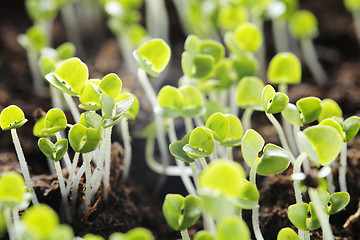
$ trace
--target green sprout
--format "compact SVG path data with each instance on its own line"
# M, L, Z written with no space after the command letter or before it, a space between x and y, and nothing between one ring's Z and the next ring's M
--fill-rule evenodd
M277 236L277 240L300 240L300 238L296 233L295 231L288 227L281 229L278 234Z
M110 235L109 240L153 240L154 238L152 234L148 229L140 227L138 227L130 230L126 233L121 233L117 232Z
M217 239L220 240L249 240L251 239L251 235L247 225L246 224L243 220L237 217L233 216L234 217L230 217L222 219L217 226Z
M360 41L359 38L360 40L360 1L356 0L344 0L344 4L347 10L351 13L354 23L355 31L358 41ZM360 45L360 42L359 43Z
M16 131L16 128L18 128L25 124L28 120L26 119L24 114L22 110L18 107L14 105L10 105L2 110L0 114L0 127L4 130L10 130L14 145L19 161L22 173L24 177L27 187L29 188L32 195L32 201L34 204L38 204L38 200L32 185L32 183L29 171L26 160L24 154L22 150L21 144Z
M181 232L182 238L184 240L189 240L190 238L188 234L187 229L193 225L200 217L202 212L203 206L202 200L198 197L189 195L184 198L184 197L178 194L167 194L164 201L162 209L164 215L167 222L173 229Z
M301 47L306 63L314 77L315 80L319 86L323 86L327 81L327 76L321 65L318 60L314 45L313 44L313 38L315 38L318 33L318 26L317 20L315 16L312 12L305 10L297 10L291 17L289 21L289 25L290 31L293 36L300 41Z

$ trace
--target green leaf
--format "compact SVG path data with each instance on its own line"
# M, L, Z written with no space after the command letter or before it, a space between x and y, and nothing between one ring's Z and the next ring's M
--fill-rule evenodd
M142 68L149 74L154 77L158 77L163 70L164 70L168 63L170 59L171 54L171 50L167 43L161 39L154 38L142 44L138 49L133 52L133 54L139 65Z
M85 126L86 127L90 127L99 130L99 131L102 130L103 122L103 121L102 117L98 114L97 113L88 111L89 112L85 112L83 116L84 116L85 123L84 123L80 121L79 124L81 124Z
M50 207L44 204L40 204L38 205L34 205L27 209L21 217L21 220L24 225L27 232L28 232L37 239L42 240L46 240L52 234L59 224L59 218L56 212Z
M360 127L360 121L359 117L355 116L353 116L348 118L344 121L345 129L345 141L348 142L354 138L359 131Z
M198 54L200 53L194 54L189 52L185 52L182 54L181 61L182 69L185 75L189 77L189 78L193 78L200 79L205 78L210 74L214 67L215 62L214 58L210 55L206 54Z
M0 177L0 206L5 207L14 207L20 203L24 200L24 196L26 191L26 187L25 182L23 178L19 173L13 172L4 172Z
M195 161L195 159L191 158L184 150L183 148L189 143L189 138L191 133L188 133L180 140L170 144L169 147L170 153L176 158L182 161L190 163Z
M74 151L82 153L87 153L92 151L96 149L98 146L100 142L101 138L101 132L98 130L90 128L86 128L85 126L78 124L76 124L70 129L69 134L69 142Z
M349 11L354 12L360 9L360 1L356 0L344 0L345 7L349 10Z
M48 240L73 240L74 238L74 234L72 229L70 226L63 224L59 225L55 228L55 229L50 235L48 238Z
M183 149L187 152L190 156L195 158L200 157L208 156L214 151L215 145L214 137L211 130L206 127L196 127L191 133L189 139L189 144L185 145Z
M44 127L43 132L46 132L44 133L52 135L55 134L57 132L64 130L67 126L67 120L65 115L63 111L59 109L53 108L48 111L45 116Z
M116 103L114 99L110 96L107 93L103 92L100 97L100 102L101 108L105 114L106 117L110 119L113 119L115 114L115 103Z
M308 154L310 159L316 164L318 161L322 165L326 165L331 163L339 154L342 143L343 143L342 138L338 132L334 127L323 125L319 125L317 126L309 127L304 130L304 133L312 145L312 147L315 151L317 158L314 159L314 153L308 153L308 149L305 147L304 149Z
M223 89L227 89L239 80L237 78L236 70L233 66L234 64L232 59L228 58L222 58L216 65L213 71L214 76L217 80L218 88ZM208 81L205 82L208 83Z
M71 58L75 56L76 49L74 44L70 42L66 42L60 45L60 46L56 48L57 55L57 60L65 60Z
M212 56L214 59L214 63L217 64L225 55L225 49L223 45L221 43L214 40L202 40L199 46L199 52L202 54L204 54Z
M267 111L270 102L274 96L276 92L274 88L270 85L266 85L263 89L261 97L261 101L264 111Z
M220 29L227 31L230 31L234 29L240 24L247 21L248 19L248 13L246 7L240 4L240 5L227 4L227 5L222 6L219 10L218 18L217 22Z
M301 113L303 123L306 124L310 123L316 120L319 116L322 111L322 103L320 99L316 97L304 97L306 98L299 99L296 103L297 108L298 108Z
M122 87L122 82L118 76L117 74L111 73L112 74L108 74L100 81L99 86L99 88L101 91L106 93L115 100L117 99L120 94Z
M290 103L289 102L285 109L281 112L284 119L290 123L290 124L298 126L303 126L303 124L301 118L300 113L298 109L294 104Z
M200 218L202 211L203 205L201 199L195 196L189 195L185 198L178 194L167 194L164 201L162 209L166 220L169 225L175 230L184 230L190 227Z
M278 53L271 60L269 65L267 74L269 83L274 84L296 84L300 83L301 79L301 64L298 58L292 53Z
M234 216L226 218L225 218L220 221L219 222L217 226L217 239L220 240L249 240L251 239L251 235L247 225L246 225L245 221L238 217Z
M237 199L243 195L243 184L240 179L245 179L245 172L239 163L234 162L228 160L220 159L210 163L208 168L202 171L199 176L199 187L205 189L209 189L221 193L222 195Z
M44 78L48 73L55 71L55 66L56 62L51 57L45 56L41 56L39 59L38 63L40 70L41 73Z
M311 201L309 204L310 212L310 216L307 221L308 226L307 227L308 231L313 231L319 229L321 226L317 215L315 210L314 205ZM326 210L324 209L323 209L324 211Z
M259 192L255 185L249 181L245 179L240 179L241 191L241 192L239 196L240 199L248 200L250 201L254 201L259 199Z
M343 141L345 136L342 128L338 122L331 118L328 118L324 120L319 123L318 125L325 125L333 127L337 130L339 134L342 137Z
M314 38L318 33L318 23L316 18L314 14L311 12L307 10L298 10L290 17L289 22L289 28L290 32L294 37L298 39L309 38Z
M61 81L54 76L56 75L52 72L45 76L45 78L51 85L64 93L68 94L72 96L76 96L79 94L71 90L71 87L68 86L65 81Z
M211 115L206 122L206 127L210 129L213 132L215 139L221 142L225 140L229 132L230 126L229 120L227 116L225 114L218 112Z
M234 38L236 45L244 51L254 53L259 49L263 41L262 35L260 30L255 24L248 22L247 22L239 24L234 31Z
M52 134L48 134L44 132L43 133L45 118L45 116L43 116L39 118L34 125L33 130L33 135L40 138L41 137L50 137L51 135Z
M300 240L300 238L296 233L295 231L288 227L281 229L278 234L277 236L277 240Z
M126 240L153 240L154 238L152 234L148 229L141 227L137 227L130 230L126 233ZM111 240L110 238L109 240Z
M279 173L287 169L291 161L291 157L287 151L275 145L271 144L267 144L264 148L262 157L261 157L256 170L257 174L265 176Z
M139 112L140 108L140 104L138 99L134 94L127 92L123 92L125 93L121 93L120 95L117 99L117 101L121 101L126 99L132 97L134 100L130 108L125 112L123 116L127 118L128 119L135 119Z
M230 114L226 114L227 119L228 117L229 125L229 129L228 134L225 139L224 141L220 142L221 145L229 147L233 147L238 146L241 144L241 140L243 136L243 128L240 119L234 115Z
M322 100L322 110L319 116L318 117L318 121L320 122L324 120L325 119L334 117L341 118L343 114L341 109L340 106L333 100L328 98Z
M182 94L177 88L168 85L161 88L161 89L158 94L158 106L154 108L154 112L159 115L165 117L172 118L176 117L180 115L183 109L184 103L184 98Z
M194 237L193 239L196 240L216 240L214 236L212 236L212 234L208 231L204 230L200 230L202 231L197 232Z
M242 154L245 161L250 168L254 167L254 165L258 157L259 152L261 151L263 147L265 142L261 135L254 130L250 129L245 132L245 133L242 140L241 147Z
M81 59L74 57L76 58L71 58L63 62L55 71L55 77L67 88L78 95L80 95L84 88L89 75L87 65L80 60Z
M2 110L0 114L0 125L3 131L4 130L8 130L18 128L25 124L28 120L26 119L24 114L22 110L18 107L14 105L10 105Z
M246 76L256 76L259 70L259 65L257 59L253 56L250 55L250 56L243 57L235 59L233 62L233 69L235 70L237 77L236 79L240 80L241 79Z
M332 194L329 199L330 205L328 210L329 214L330 215L338 213L346 207L350 201L350 197L349 193L345 192L338 192Z
M204 204L205 209L207 213L217 218L221 218L234 215L237 207L236 204L235 199L232 198L228 196L225 196L218 191L217 190L204 188L201 188L197 190L197 195L201 198Z
M93 233L89 233L83 236L83 240L105 240L105 238L101 237L103 236L92 234Z
M87 81L83 90L79 97L80 103L81 103L80 106L82 109L89 110L97 110L101 109L100 104L100 94L95 90L93 86L95 85L99 85L100 81L99 79L91 79Z
M190 85L186 85L188 86L183 86L178 89L183 97L183 101L182 116L192 118L199 115L202 115L205 111L204 103L202 94L198 88Z
M299 203L291 205L288 208L288 217L292 224L293 224L299 229L303 231L307 231L308 230L307 225L307 218L309 210L310 209L308 204L306 203Z
M106 128L112 126L120 122L122 116L129 110L132 105L134 101L134 98L131 96L127 98L118 102L115 104L114 113L112 118L109 118L107 115L103 116L103 118L105 122L103 127Z
M200 38L194 35L190 35L186 38L184 46L185 51L187 51L191 53L197 53L199 50L200 42L201 42Z
M62 139L57 142L54 144L49 140L45 138L40 138L38 142L38 144L39 148L46 157L57 162L64 156L67 151L68 147L68 140L66 139Z
M257 77L243 77L239 82L237 86L236 99L237 105L243 109L255 107L258 108L262 104L261 100L262 92L264 88L264 84L262 80Z
M48 45L48 37L44 31L39 27L35 25L33 26L27 30L26 34L23 34L19 35L18 40L19 44L28 51L35 51L36 53L40 53L40 51Z
M287 95L280 92L276 92L273 96L270 102L266 111L269 114L275 114L280 112L284 110L288 104L289 100L289 99Z

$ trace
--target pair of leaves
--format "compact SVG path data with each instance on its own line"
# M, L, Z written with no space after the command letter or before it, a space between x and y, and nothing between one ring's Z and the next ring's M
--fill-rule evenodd
M243 77L239 82L237 86L236 97L236 102L238 106L244 109L248 108L252 108L258 110L262 110L262 100L261 102L262 94L263 90L265 86L263 82L260 78L254 76L252 77Z
M47 137L52 136L56 133L62 130L64 130L67 126L67 120L65 115L63 111L59 109L53 108L48 111L45 116L41 117L35 124L33 130L33 134L38 137Z
M289 103L289 99L287 95L283 93L279 92L276 92L274 88L270 85L268 85L263 89L261 99L261 103L265 112L269 114L273 114L278 113L284 110L288 104Z
M121 232L113 233L111 236L110 234L109 240L153 240L154 238L152 234L148 229L140 227L138 227L130 230L126 233L119 233Z
M312 201L310 204L304 203L299 203L289 206L288 211L288 217L291 222L299 229L305 231L312 231L317 229L321 226L317 216ZM348 204L350 200L350 195L346 192L338 192L331 195L323 190L315 190L319 192L318 193L322 207L322 208L326 215L332 215L337 213L344 209Z
M269 83L274 84L296 84L300 83L301 79L301 64L299 60L294 53L287 52L285 53L279 53L274 56L270 62L268 69L267 75L268 77Z
M242 141L242 146L241 148L243 157L245 161L250 168L256 167L257 174L265 176L279 173L287 169L290 163L291 159L289 153L285 150L273 144L268 144L263 148L264 145L264 141L260 134L250 128L245 134ZM263 155L259 159L259 152L263 149Z
M10 207L12 208L21 203L24 199L26 192L26 186L23 178L19 173L13 172L7 172L3 174L2 174L0 178L0 206L6 207Z
M102 107L103 112L105 113L103 117L104 121L104 128L106 128L114 125L118 123L121 119L121 118L124 114L126 112L130 109L134 101L134 97L131 96L119 102L116 102L112 97L105 93L102 93L100 99L100 103Z
M232 147L240 145L243 134L243 130L241 122L235 115L229 114L224 114L219 112L215 113L209 117L206 123L206 127L212 131L214 136L217 141L219 141L222 146Z
M76 124L70 129L69 134L69 142L71 146L75 152L86 153L90 152L96 149L100 143L101 137L101 131L96 129L90 128L88 128L80 124Z
M25 124L28 120L25 117L24 113L18 106L14 105L10 105L2 110L0 114L0 127L4 130L8 130L18 128Z
M68 141L69 140L65 139L60 140L54 144L49 140L45 138L40 138L38 142L38 144L39 148L42 152L47 158L57 162L64 156L67 151L68 147Z
M164 201L162 208L163 213L168 224L175 230L183 230L187 229L193 225L200 217L202 212L203 206L201 199L195 196L189 195L184 198L184 197L178 194L167 194Z

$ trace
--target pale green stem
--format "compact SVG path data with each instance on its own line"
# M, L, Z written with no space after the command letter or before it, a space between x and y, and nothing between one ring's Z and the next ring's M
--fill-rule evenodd
M122 178L123 183L127 178L129 174L131 163L132 151L131 142L131 138L129 132L128 120L125 118L124 117L121 121L121 130L124 147L124 168Z
M237 87L238 86L234 85L232 87L231 85L229 92L230 90L229 98L230 112L234 115L238 117L239 113L239 106L238 108L236 99L237 91Z
M226 147L227 153L227 157L229 160L233 160L233 148L231 147Z
M63 94L65 101L66 102L73 117L75 121L75 122L79 122L80 118L80 113L77 107L74 102L73 97L68 94L65 93Z
M180 20L180 23L184 32L187 33L189 32L186 25L186 20L187 14L186 12L188 4L188 0L173 0L173 1L175 8Z
M51 175L55 175L56 173L53 163L53 160L47 158L47 161L50 172Z
M154 158L154 152L155 139L153 138L149 138L146 140L145 151L145 159L148 166L151 170L159 174L164 174L168 176L181 176L182 172L182 170L177 166L169 166L165 169L163 165L157 162ZM192 174L192 170L190 168L185 166L183 170L183 173L187 175L191 175Z
M67 152L64 155L65 164L68 169L68 171L69 173L73 171L71 161L69 156ZM62 138L60 132L56 132L55 134L57 141L60 141Z
M302 153L303 152L304 152L301 146L300 141L298 138L298 135L300 131L300 127L295 125L293 127L293 135L295 136L295 140L298 147L298 151ZM309 174L311 170L310 164L308 159L305 159L302 164L303 168L305 174Z
M328 80L328 78L325 72L318 59L315 48L313 42L313 40L309 37L300 40L300 42L303 54L304 54L304 58L309 69L314 77L315 80L319 86L324 86Z
M104 184L104 193L103 191L104 200L107 200L108 198L108 194L110 183L110 177L111 159L111 141L112 127L108 127L105 131L106 150L105 154L104 171L104 180L103 178Z
M228 98L228 92L225 90L221 90L219 93L219 102L221 106L228 106L227 102Z
M272 29L273 35L276 51L278 53L285 52L289 52L290 50L289 39L289 35L287 31L287 26L286 21L282 18L277 18L272 20Z
M328 184L328 190L329 194L333 194L334 193L336 189L335 188L333 177L332 172L329 172L331 173L326 176L326 180ZM331 167L332 164L331 163L329 167Z
M352 10L352 15L354 20L353 23L354 21L355 32L360 46L360 12L359 10L355 11L357 10L353 11Z
M340 162L339 175L339 179L340 191L343 192L347 192L346 176L347 164L347 144L345 141L342 145L341 151L340 154Z
M197 168L195 162L189 163L190 166L192 171L192 174L196 188L197 189L199 188L198 183L198 173Z
M194 128L194 126L191 118L184 118L184 120L186 132L187 133L191 132Z
M266 115L274 127L277 132L282 146L290 155L292 163L294 164L295 158L287 142L285 134L280 124L275 117L271 114L266 113Z
M118 44L122 54L124 60L125 68L125 69L130 75L135 77L137 72L137 66L138 66L134 57L133 56L133 50L134 50L129 42L129 36L126 34L120 34L120 36L117 36Z
M90 159L88 153L84 154L83 153L85 168L86 188L85 191L85 211L86 213L89 209L91 205L91 166Z
M166 8L164 0L145 0L146 22L146 27L150 36L154 37L158 37L163 39L168 42L169 34L169 22Z
M19 161L21 170L24 177L24 178L26 185L29 189L32 195L32 201L34 205L40 204L39 203L33 187L29 171L21 145L15 128L14 128L12 129L11 130L11 134L15 148Z
M204 126L204 123L200 116L197 116L194 118L195 124L197 127L202 126Z
M60 188L61 195L62 197L63 207L65 214L65 218L67 222L71 223L72 221L71 213L70 211L69 204L67 196L68 196L68 191L67 193L66 188L62 172L60 164L57 160L57 162L54 161L54 165L56 170L57 175Z
M204 157L200 157L199 160L202 167L204 169L208 168L208 165Z
M186 228L185 230L181 230L180 232L183 240L190 240L190 237Z
M72 192L71 203L71 207L73 215L74 216L76 206L76 202L78 193L78 189L81 178L85 171L85 166L83 163L74 177L73 184Z
M249 107L245 109L242 116L242 120L243 130L244 132L250 129L251 129L251 117L253 113L254 110L251 108Z
M33 50L29 50L28 52L27 50L27 56L30 70L32 77L33 84L33 88L35 92L35 94L39 96L45 93L45 90L44 81L41 74L38 63L38 58L39 56L37 52Z
M64 110L63 102L62 97L62 92L51 85L49 86L50 90L51 98L52 102L52 106L61 110Z
M9 237L10 240L18 240L17 236L17 232L13 223L12 218L12 213L11 208L6 207L6 208L3 209L3 212L5 220L7 230Z
M71 189L74 186L72 186L74 181L75 173L77 166L80 154L79 152L75 152L73 159L72 170L73 171L69 172L68 183L66 187L66 191L68 195L69 194Z
M295 162L293 173L296 174L302 173L301 172L301 166L303 162L307 157L307 154L304 152L298 156ZM303 202L301 192L300 181L299 179L295 179L294 182L294 189L296 201L296 203L301 203Z
M181 178L185 187L190 195L192 195L196 196L196 191L188 175L183 174L183 170L185 166L184 162L181 161L177 159L175 159L175 161L177 165L181 170ZM168 127L168 131L171 144L172 143L177 141L177 138L175 130L174 121L173 119L169 118L167 119Z
M308 193L309 191L309 196L312 203L313 201L315 211L320 223L323 235L323 239L328 240L334 240L334 236L329 222L329 217L325 212L322 206L319 194L318 193L317 189L311 188L309 188Z
M259 208L257 207L252 209L252 221L253 229L255 236L257 240L262 240L264 239L261 232L259 220ZM250 170L250 181L256 188L256 169L258 162L256 162L252 168ZM258 205L259 204L259 200L255 200L257 201L253 201Z
M258 60L259 65L259 69L260 69L259 73L261 77L265 77L266 75L266 66L265 62L266 56L266 45L263 43L255 54ZM261 18L261 17L256 16L252 18L254 24L257 25L260 31L262 36L265 36L264 31L264 22Z

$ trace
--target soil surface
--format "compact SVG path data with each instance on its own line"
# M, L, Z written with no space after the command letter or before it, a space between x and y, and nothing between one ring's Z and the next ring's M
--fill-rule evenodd
M113 137L112 154L112 172L110 198L107 202L102 199L102 188L98 194L91 211L85 215L79 214L73 226L76 235L81 236L89 232L101 235L105 237L116 231L125 232L137 226L145 227L151 230L156 238L162 240L179 239L180 235L168 227L161 212L161 207L165 193L180 193L184 195L185 191L179 178L168 177L165 185L158 194L154 194L159 176L151 171L146 165L144 159L144 150L145 140L133 138L133 161L129 179L124 184L120 180L122 168L122 150L120 136L115 132ZM32 135L32 127L35 121L34 113L40 108L45 111L51 108L49 94L38 96L34 95L25 51L16 41L18 35L25 32L32 24L24 11L24 0L4 0L0 9L0 110L12 103L22 108L29 122L18 131L40 201L48 204L59 212L60 195L56 177L49 175L45 159L37 147L37 138ZM360 114L360 51L351 16L345 9L341 0L301 0L300 8L311 10L319 19L319 36L314 40L318 55L328 74L329 84L322 88L317 87L305 64L303 68L303 80L301 84L289 87L290 101L294 103L300 98L308 96L315 96L322 99L331 98L338 102L342 109L345 117ZM95 34L84 34L82 39L85 51L81 59L88 65L91 77L101 77L108 73L115 72L121 77L124 86L140 98L142 110L137 119L130 123L132 135L145 127L151 121L149 106L137 81L124 71L119 48L116 39L107 28L104 17L100 30ZM268 177L258 177L258 186L260 190L260 219L262 232L266 240L276 239L277 232L283 227L292 226L287 217L287 207L295 202L290 169L282 174ZM359 210L360 188L360 136L349 142L347 180L351 201L346 209L330 218L334 234L337 239L360 239L360 222L358 217L349 218ZM174 84L180 75L180 58L185 37L178 23L171 1L167 1L170 13L171 33L170 38L174 51L168 77L161 84ZM20 171L9 132L1 132L0 137L0 173L11 170ZM279 143L275 130L261 114L254 113L254 127L265 138L266 142ZM61 18L57 17L54 23L53 35L54 47L66 41ZM271 24L266 23L267 62L275 54L270 30ZM244 211L244 218L251 229L251 220L250 211ZM333 169L336 189L338 190L337 176L338 160ZM321 232L317 231L312 234L312 239L321 239ZM201 223L189 230L190 234L201 228ZM235 149L235 158L241 160L240 149ZM349 220L347 226L343 226Z

